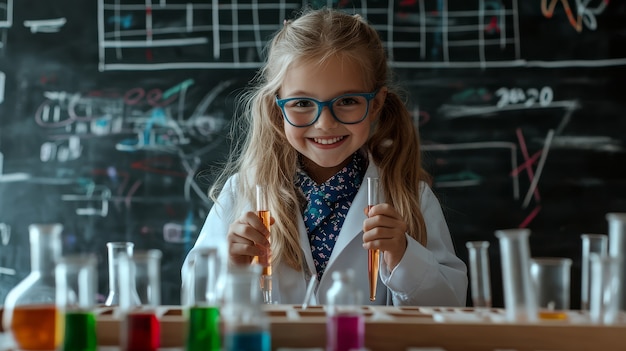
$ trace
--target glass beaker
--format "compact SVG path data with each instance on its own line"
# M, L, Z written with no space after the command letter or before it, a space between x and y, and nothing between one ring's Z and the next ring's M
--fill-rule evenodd
M531 275L536 291L539 310L539 317L542 319L567 319L567 311L570 307L570 293L571 271L572 260L568 258L552 257L545 257L541 258L531 258Z
M510 229L496 230L495 234L499 241L500 245L502 273L506 319L510 322L533 322L537 320L537 305L535 291L530 273L530 254L529 241L530 229Z
M119 259L120 254L125 254L132 258L133 255L134 243L130 242L106 242L107 249L109 292L104 304L107 306L114 306L119 305L118 277ZM139 305L139 297L134 297L135 304Z
M606 256L608 251L608 236L603 234L581 234L582 243L581 266L581 310L589 310L591 282L590 275L591 270L590 263L590 254L595 253L601 256Z
M57 263L55 272L56 280L57 305L65 317L65 329L63 345L63 351L97 351L97 334L95 313L97 290L97 272L96 268L97 260L95 254L76 254L62 257Z
M608 248L609 256L618 258L626 256L626 213L609 213L605 216L608 222L608 228L609 244ZM624 310L626 307L626 267L620 265L617 284L618 285L617 294L620 298L619 305L619 310Z
M223 335L223 351L271 351L271 339L269 319L262 308L262 298L258 283L261 275L262 266L255 264L244 266L230 266L226 279L222 319L224 328Z
M478 308L489 308L492 306L491 291L490 272L488 250L490 243L487 241L470 241L466 243L469 256L471 291L473 307Z
M221 292L217 290L222 270L218 249L214 247L195 249L188 262L189 266L188 282L185 286L186 291L182 291L185 296L184 304L188 322L187 327L186 350L191 351L221 351L221 338L219 320L219 305Z
M125 254L119 254L119 307L121 321L121 349L127 351L156 351L160 346L160 324L157 309L160 304L160 262L163 253L159 250L135 251L132 258ZM134 293L139 297L140 305L136 305L134 301Z
M29 234L31 262L31 272L6 295L3 318L3 328L11 333L20 350L55 350L61 345L63 334L63 318L56 305L55 265L61 254L62 247L61 240L63 225L56 223L51 224L31 224L28 228Z

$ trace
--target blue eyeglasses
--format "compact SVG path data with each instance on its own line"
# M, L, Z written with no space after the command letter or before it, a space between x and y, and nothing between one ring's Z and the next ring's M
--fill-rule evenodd
M313 98L299 97L280 99L276 95L276 102L281 109L286 120L289 124L295 127L306 127L315 123L319 118L324 107L328 107L333 117L339 122L345 124L355 124L359 123L365 119L368 113L370 101L377 95L379 88L374 91L369 93L353 93L341 95L330 100L324 101L319 101Z

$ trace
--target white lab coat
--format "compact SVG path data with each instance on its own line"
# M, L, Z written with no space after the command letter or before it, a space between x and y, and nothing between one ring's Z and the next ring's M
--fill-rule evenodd
M363 294L363 304L374 304L379 305L392 304L398 306L408 305L429 306L465 306L468 281L466 267L463 261L456 256L452 240L440 204L431 189L424 182L421 194L421 208L426 224L428 239L426 248L407 235L408 244L404 256L398 265L390 273L381 257L380 273L375 301L369 301L368 264L368 252L362 246L362 226L365 219L364 209L367 205L367 187L362 185L356 195L339 234L326 268L311 304L326 304L325 294L332 284L332 272L354 269L355 284ZM227 236L229 225L242 213L232 213L235 195L233 177L225 185L216 204L212 207L195 244L185 260L182 271L183 283L187 277L187 262L191 253L199 247L218 247L224 259L227 259ZM302 304L311 274L306 269L300 272L282 263L277 267L272 267L274 283L273 298L283 304ZM306 258L306 267L315 276L315 270L308 236L301 213L298 213L298 227L301 247ZM378 177L378 168L370 161L365 177Z

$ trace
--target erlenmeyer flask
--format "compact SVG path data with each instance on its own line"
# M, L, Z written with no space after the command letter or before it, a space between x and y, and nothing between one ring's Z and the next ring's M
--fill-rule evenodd
M61 256L61 236L63 229L62 224L32 224L28 227L29 233L31 260L31 273L10 291L6 298L3 319L4 330L11 331L19 350L55 350L61 345L64 330L62 315L56 306L55 263Z
M119 277L119 258L120 254L124 254L130 257L133 257L134 243L130 242L106 242L107 250L108 266L109 288L109 292L105 302L105 306L115 306L119 305L119 293L118 289ZM140 305L139 297L134 295L133 300L136 305Z

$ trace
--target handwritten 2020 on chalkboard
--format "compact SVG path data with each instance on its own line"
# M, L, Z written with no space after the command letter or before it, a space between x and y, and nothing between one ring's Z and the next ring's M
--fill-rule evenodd
M106 242L121 240L135 241L136 249L162 249L163 303L179 303L180 267L212 204L205 192L229 149L228 129L237 96L263 62L263 48L270 36L302 6L331 6L362 15L375 25L384 41L397 82L404 87L422 138L426 166L434 176L434 187L444 207L459 255L468 261L464 242L474 240L491 241L493 305L502 305L498 247L493 232L499 228L526 227L531 229L532 256L564 256L574 258L572 304L576 308L581 233L606 233L605 212L626 210L626 154L624 150L626 104L620 94L626 75L626 4L607 0L480 1L454 0L432 1L238 1L229 5L203 1L26 1L0 0L0 299L30 271L27 224L54 221L65 224L64 252L96 252L100 265L99 292L107 295Z

